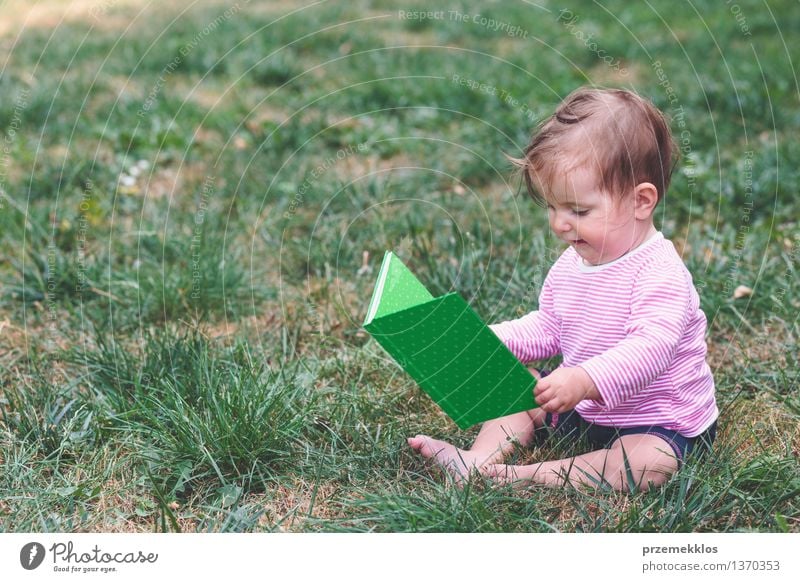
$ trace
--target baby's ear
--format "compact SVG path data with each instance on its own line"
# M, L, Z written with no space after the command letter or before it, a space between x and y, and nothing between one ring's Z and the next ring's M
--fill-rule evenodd
M651 183L645 182L637 185L634 189L635 217L640 220L644 220L649 219L652 215L658 202L658 193L656 187Z

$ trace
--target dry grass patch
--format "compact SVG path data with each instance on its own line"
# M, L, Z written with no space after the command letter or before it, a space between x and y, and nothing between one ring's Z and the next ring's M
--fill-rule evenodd
M151 5L151 2L143 0L73 0L66 2L59 0L41 0L34 2L23 0L6 0L0 7L0 36L15 34L27 28L55 29L66 23L88 24L97 30L110 31L125 29L130 23L130 18L126 15L127 9L136 9Z

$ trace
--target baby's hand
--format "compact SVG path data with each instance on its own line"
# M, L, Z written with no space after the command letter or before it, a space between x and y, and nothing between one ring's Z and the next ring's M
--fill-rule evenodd
M534 389L534 397L536 401L545 412L554 413L560 413L573 409L582 400L587 399L600 400L601 396L597 390L591 377L580 367L571 367L569 368L560 368L538 381Z

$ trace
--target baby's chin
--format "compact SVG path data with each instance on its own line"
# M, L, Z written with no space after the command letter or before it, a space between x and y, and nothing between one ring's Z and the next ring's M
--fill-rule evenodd
M583 257L587 255L594 254L589 244L585 240L581 239L575 239L577 240L566 241L577 253Z
M578 254L584 261L585 264L592 266L598 266L615 261L628 253L608 256L599 255L595 251L590 251L587 244L587 247L583 250L579 247L575 247Z
M592 266L596 266L611 262L622 256L608 256L601 252L599 252L583 239L578 239L570 241L566 241L584 261L585 264Z

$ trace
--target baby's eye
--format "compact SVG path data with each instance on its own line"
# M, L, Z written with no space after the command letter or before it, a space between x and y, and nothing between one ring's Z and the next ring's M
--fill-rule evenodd
M573 213L578 216L585 216L590 211L586 210L573 209Z

